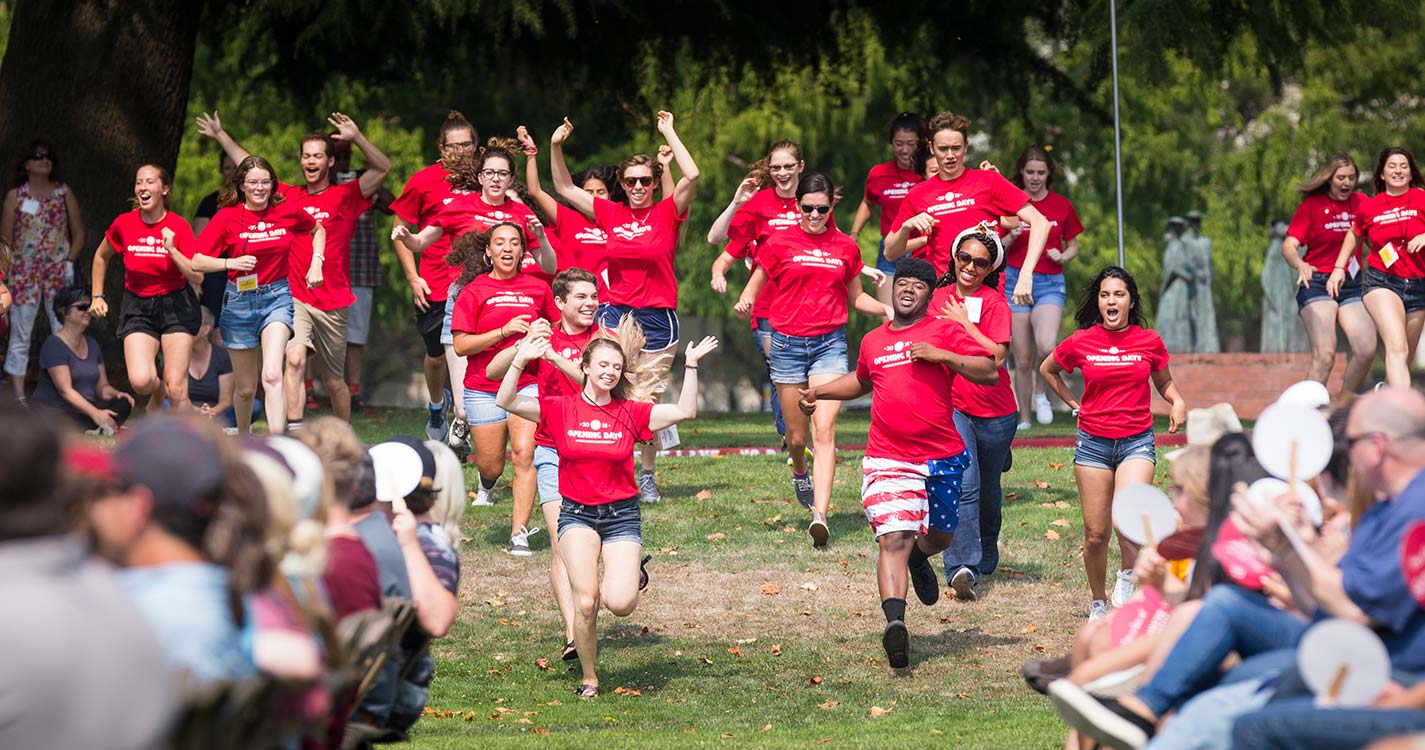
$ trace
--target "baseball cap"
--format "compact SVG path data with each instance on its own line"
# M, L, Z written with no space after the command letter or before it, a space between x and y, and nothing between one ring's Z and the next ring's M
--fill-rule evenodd
M119 480L127 487L138 485L148 488L157 506L174 507L188 507L198 500L206 498L222 485L226 477L224 463L214 438L179 417L154 416L137 421L114 451L114 462Z

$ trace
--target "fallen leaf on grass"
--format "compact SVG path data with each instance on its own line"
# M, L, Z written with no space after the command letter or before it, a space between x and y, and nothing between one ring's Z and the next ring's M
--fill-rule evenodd
M1063 468L1065 464L1061 462L1052 462L1048 464L1052 470L1059 470Z
M774 656L778 656L782 655L782 650L779 644L775 644L770 647L770 653Z
M546 703L545 705L550 706L558 706L562 705L562 701L554 700Z
M726 651L731 655L741 657L744 655L742 651L739 647L733 646L735 647L729 647Z
M706 536L706 539L710 541L716 541L720 540L725 539L727 535L721 532L716 532Z
M819 708L828 710L836 707L840 705L839 701L828 700L818 705Z
M708 657L704 656L700 656L699 659L705 664L711 665L714 662Z
M823 678L819 676L814 676L810 678L809 683L812 685L819 685L823 683Z
M822 738L815 743L818 745L824 745L831 742L833 738L827 737Z
M1056 531L1052 530L1047 530L1044 535L1045 538L1051 541L1055 541L1060 539L1060 535Z
M729 732L723 732L718 736L722 739L731 739L735 736Z
M764 520L764 524L770 527L775 527L782 522L782 518L779 514Z
M1044 503L1040 503L1039 507L1047 509L1052 509L1055 507L1053 503L1046 502Z
M630 697L641 697L642 695L641 691L636 689L626 688L622 686L619 686L614 689L615 694Z
M1024 628L1022 632L1025 634L1030 634L1038 631L1038 627L1034 625L1029 625Z
M969 699L971 696L971 694L962 692L956 694L957 699Z
M819 587L817 583L811 582L807 582L800 585L801 590L813 591L817 591Z
M1020 493L1016 492L1010 492L1004 497L1011 501L1016 500L1020 497Z
M1065 527L1069 527L1071 525L1069 520L1060 518L1062 519L1057 519L1051 522L1051 526Z
M549 671L552 669L547 658L540 658L535 661L536 667L541 671Z
M502 600L496 598L484 599L484 603L490 606L495 607L500 607L505 606L506 602Z
M1070 507L1068 502L1062 500L1054 502L1054 507L1057 509L1064 509Z
M808 617L812 616L812 611L807 609L802 609L799 614Z
M782 588L779 584L773 583L767 583L762 586L761 590L764 595L773 596L780 594L782 592Z
M770 723L763 726L760 732L763 733L770 731L774 727Z
M873 718L879 718L891 714L894 709L887 709L877 706L872 706L869 711L869 716Z
M797 529L793 526L790 525L782 527L782 533L794 533Z
M1048 482L1041 480L1035 480L1035 484L1038 488L1042 490L1049 489L1050 485Z
M704 489L695 494L696 499L701 500L707 500L712 497L712 493L708 489Z
M933 735L943 735L943 731L936 729L931 729L929 733Z

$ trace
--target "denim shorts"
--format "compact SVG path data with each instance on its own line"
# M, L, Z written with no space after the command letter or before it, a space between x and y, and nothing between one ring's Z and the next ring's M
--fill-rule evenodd
M599 505L586 505L567 499L562 500L558 522L557 538L562 539L567 530L574 528L587 528L598 534L602 543L623 542L642 543L641 530L641 513L637 497Z
M1155 438L1151 428L1140 433L1122 438L1106 438L1092 435L1080 429L1077 435L1073 462L1077 465L1114 470L1123 462L1130 459L1144 459L1156 464Z
M222 315L219 326L224 345L230 349L258 349L261 345L261 334L270 325L278 323L285 325L291 331L293 324L293 303L287 279L281 279L248 292L238 292L236 283L229 281L225 289Z
M843 375L848 372L847 355L847 344L844 326L825 334L810 337L792 336L772 331L769 356L772 382L776 384L796 384L807 383L811 375Z
M770 366L770 349L771 345L772 329L769 318L756 318L756 327L754 333L758 338L759 349Z
M508 412L496 405L496 394L466 388L463 392L467 424L472 427L506 422ZM522 388L517 392L519 396L537 397L537 386L532 384Z
M875 262L876 268L884 273L889 277L893 277L895 273L896 265L895 261L888 260L885 255L885 238L883 237L880 241L878 248L876 261Z
M1032 281L1033 308L1046 304L1064 308L1066 303L1066 283L1063 273L1051 274L1033 273ZM1007 265L1004 269L1003 291L1013 313L1031 313L1032 307L1016 304L1013 300L1014 290L1021 270Z
M442 345L453 346L453 334L451 328L455 303L462 287L452 281L448 298L444 301L443 315L439 339Z
M1326 290L1329 274L1317 272L1313 272L1308 286L1298 286L1296 292L1296 301L1299 310L1316 301L1333 299ZM1363 288L1360 276L1353 277L1347 277L1340 290L1339 297L1334 299L1339 305L1343 305L1362 302Z
M539 503L543 504L562 500L559 490L558 470L560 461L558 452L551 447L536 445L533 458L534 466L537 473L537 487Z
M679 321L676 311L670 308L637 308L621 305L601 306L598 312L598 320L601 327L611 330L615 329L623 315L631 313L634 319L641 327L645 336L645 352L656 352L678 344L679 340Z
M1392 292L1402 300L1406 314L1425 309L1425 278L1405 278L1368 267L1365 269L1364 286L1366 294L1375 289L1386 289Z

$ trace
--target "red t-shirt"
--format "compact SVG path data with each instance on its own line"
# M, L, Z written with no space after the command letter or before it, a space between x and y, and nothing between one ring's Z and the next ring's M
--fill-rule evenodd
M637 308L677 308L678 284L674 269L674 259L680 226L687 218L688 212L678 213L673 197L669 197L647 208L637 209L600 198L594 198L595 223L608 233L607 266L610 304Z
M758 245L757 258L779 290L779 300L768 316L773 329L785 335L807 337L825 334L844 326L848 319L848 286L856 280L863 266L859 248L853 239L831 227L819 234L809 234L799 225L772 234Z
M478 276L459 291L452 313L451 332L483 333L500 328L519 316L527 316L531 322L539 317L558 322L559 316L549 285L522 272L509 279L499 280L488 274ZM519 343L523 336L512 334L469 358L463 385L467 389L490 393L497 393L500 383L486 377L486 366L500 352ZM522 371L519 381L520 388L536 383L536 372Z
M413 174L400 195L389 206L397 216L419 229L430 224L432 219L443 205L453 200L454 194L447 178L448 173L438 162ZM428 299L439 303L447 298L450 284L460 276L462 269L450 266L445 262L451 247L452 236L447 233L420 253L418 271L421 278L425 280L431 291Z
M470 232L482 232L499 223L508 222L516 224L523 233L526 251L521 261L521 271L532 274L546 283L552 282L553 275L543 272L533 255L539 241L528 228L527 217L535 216L532 210L520 202L508 199L498 206L488 203L481 192L455 191L453 200L443 205L431 220L430 225L439 226L443 231L443 236L450 236L452 240Z
M1414 253L1407 252L1406 247L1411 238L1425 232L1425 190L1412 188L1400 196L1391 196L1385 191L1362 201L1355 219L1355 231L1369 241L1368 266L1379 271L1406 278L1425 278L1425 251ZM1398 259L1387 269L1381 255L1381 251L1388 243Z
M252 255L256 257L255 271L229 270L229 279L235 282L241 276L257 273L259 285L268 285L288 278L289 258L293 247L316 226L316 221L292 201L285 201L258 211L251 211L242 204L220 208L197 238L196 253L214 257Z
M583 351L600 330L596 324L580 334L572 334L565 332L561 321L556 320L553 325L553 332L550 338L551 351L576 364L581 364ZM543 397L555 397L578 396L581 387L576 384L554 365L542 360L532 364L536 373L539 395ZM546 422L541 420L536 429L535 444L553 448L555 444Z
M375 559L359 537L339 535L327 538L326 561L321 580L330 600L333 612L337 620L358 612L379 609L382 604L382 594Z
M1030 201L1046 218L1050 225L1050 231L1042 253L1032 273L1043 274L1063 274L1063 265L1051 259L1048 254L1050 249L1064 250L1066 243L1083 233L1083 227L1071 201L1050 190L1043 199ZM1027 255L1029 239L1029 232L1027 227L1018 236L1007 252L1007 265L1021 270Z
M932 262L938 274L944 274L949 267L951 244L959 233L983 221L997 222L1000 216L1016 214L1029 200L1025 193L999 174L988 171L968 168L955 180L945 180L937 177L924 181L910 190L890 228L891 232L899 230L906 220L925 211L939 221L931 233L928 244L913 254Z
M871 383L873 391L872 411L866 456L920 462L954 456L964 450L964 444L953 423L953 389L961 386L953 372L945 366L923 360L911 360L910 353L913 344L924 341L945 350L963 354L981 355L985 352L958 326L928 315L924 320L900 330L893 330L888 322L867 333L860 343L856 373L861 381Z
M1292 218L1286 234L1296 239L1305 250L1303 260L1317 272L1331 274L1347 232L1353 228L1356 217L1366 197L1360 192L1353 193L1344 201L1333 201L1325 191L1304 197Z
M573 267L590 271L596 276L599 299L604 301L607 291L607 252L608 234L581 213L562 204L558 204L555 228L546 233L559 243L557 266L560 271Z
M926 180L923 175L914 171L899 168L895 161L891 161L873 166L866 178L864 196L866 201L878 207L880 211L879 224L880 233L884 237L892 231L892 224L898 215L901 205L913 187Z
M309 193L306 187L279 183L278 191L287 201L300 207L325 228L326 235L324 248L323 283L315 289L307 288L306 273L312 260L312 245L310 235L305 235L293 244L289 267L289 280L293 297L319 310L335 310L350 306L356 301L350 285L350 242L355 232L357 219L374 203L374 197L364 197L358 180L335 184L316 194Z
M770 235L798 226L800 217L797 198L793 197L783 198L777 194L775 188L767 188L757 192L741 207L735 212L729 224L728 235L729 240L724 250L734 258L756 257L758 245L766 240ZM770 278L755 300L752 315L755 320L770 317L777 295L777 282Z
M614 399L602 406L591 404L581 394L550 398L540 394L541 422L547 425L560 459L558 475L560 495L565 499L585 505L602 505L636 497L633 451L635 442L648 442L653 436L650 426L652 403Z
M1017 405L1006 366L1002 364L998 370L997 382L991 386L980 385L966 380L957 383L952 397L953 407L968 415L981 418L993 418L1016 413ZM1011 338L1011 311L1003 293L987 285L981 285L971 297L981 300L979 321L973 321L981 333L995 343L1008 346ZM931 315L939 315L947 300L952 296L964 303L964 299L957 294L955 284L938 288L933 292L929 311Z
M1067 371L1082 370L1084 388L1078 420L1079 427L1092 436L1115 439L1139 434L1152 427L1151 398L1151 374L1168 366L1169 353L1156 331L1133 325L1118 331L1108 331L1098 324L1089 328L1077 330L1054 349L1053 357Z
M166 228L173 232L175 249L188 259L194 255L196 246L190 225L180 215L168 210L158 222L150 224L143 221L139 210L135 209L117 217L105 233L105 238L115 253L123 257L125 289L139 297L154 297L178 291L188 282L170 257L163 244L162 230Z

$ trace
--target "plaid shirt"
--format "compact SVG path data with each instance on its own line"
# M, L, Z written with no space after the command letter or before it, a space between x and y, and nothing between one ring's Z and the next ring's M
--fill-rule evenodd
M375 287L380 285L382 275L373 219L374 207L364 212L357 220L355 230L350 245L350 286L355 287ZM334 181L341 183L349 180L342 180L339 175L333 173ZM358 171L351 179L356 179L359 175Z

